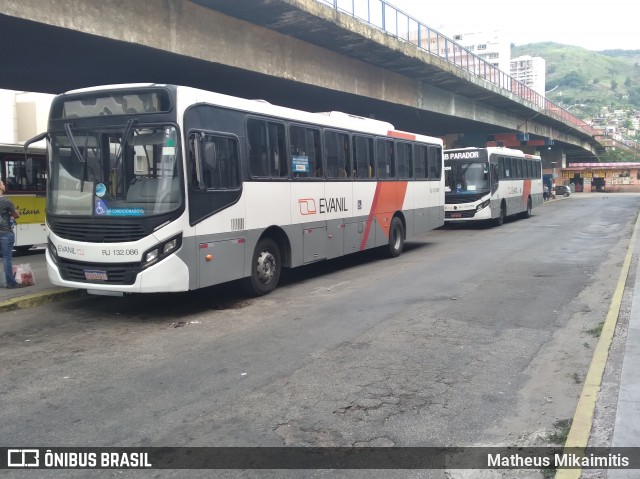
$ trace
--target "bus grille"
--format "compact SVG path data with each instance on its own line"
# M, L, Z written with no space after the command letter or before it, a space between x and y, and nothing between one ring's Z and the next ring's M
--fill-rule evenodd
M445 194L445 204L452 204L471 203L480 200L483 196L487 195L487 191L482 193L472 194L463 194L459 195L453 194Z
M141 270L140 263L103 264L85 263L70 261L59 257L56 261L61 277L65 280L90 284L108 284L129 285L135 283L136 277ZM106 281L94 280L87 280L85 276L85 270L96 271L94 270L106 271L108 279Z
M51 226L52 231L61 238L76 241L94 243L106 243L127 242L136 241L144 237L148 234L141 225L129 223L125 224L117 224L112 223L106 224L87 224L55 222Z

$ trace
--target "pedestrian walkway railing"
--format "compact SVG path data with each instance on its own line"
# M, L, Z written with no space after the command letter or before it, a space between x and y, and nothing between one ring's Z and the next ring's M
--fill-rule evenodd
M512 77L481 57L466 49L456 42L416 19L384 0L317 0L331 6L338 11L346 13L401 40L414 44L418 48L443 59L501 88L534 105L546 115L558 118L593 137L601 133L554 102Z

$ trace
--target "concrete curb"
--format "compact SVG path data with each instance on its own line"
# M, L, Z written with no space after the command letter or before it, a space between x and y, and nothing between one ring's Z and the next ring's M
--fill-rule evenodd
M29 294L2 301L0 301L0 312L10 311L43 305L58 301L84 296L86 294L86 290L65 288L55 288L47 291Z

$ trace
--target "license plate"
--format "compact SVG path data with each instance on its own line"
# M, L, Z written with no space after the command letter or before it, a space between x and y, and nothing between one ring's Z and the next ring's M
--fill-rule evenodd
M107 275L106 271L90 270L86 270L84 271L85 275L85 279L90 280L107 281Z
M462 214L460 213L451 213L451 217L454 218L461 218L462 216Z

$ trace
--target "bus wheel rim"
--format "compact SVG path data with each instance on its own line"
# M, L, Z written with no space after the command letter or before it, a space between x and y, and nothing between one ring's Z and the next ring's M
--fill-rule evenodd
M393 233L394 237L394 243L393 247L396 251L397 250L400 248L401 240L401 236L397 228L395 228Z
M268 251L262 251L258 257L257 266L257 271L258 279L263 283L268 283L274 278L276 269L276 260L273 254Z

